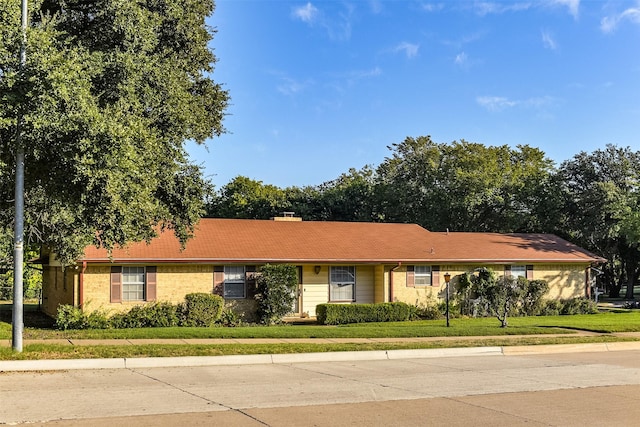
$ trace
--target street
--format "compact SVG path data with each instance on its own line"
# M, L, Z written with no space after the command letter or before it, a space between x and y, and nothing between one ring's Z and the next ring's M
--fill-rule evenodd
M640 418L640 351L614 351L593 353L569 353L516 356L471 356L391 360L166 368L52 371L48 372L6 372L0 374L0 423L12 424L27 423L52 426L232 425L236 426L415 425L531 426L638 425Z

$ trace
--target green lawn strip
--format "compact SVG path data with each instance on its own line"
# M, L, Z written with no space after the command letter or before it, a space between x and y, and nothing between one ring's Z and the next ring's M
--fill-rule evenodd
M317 343L250 344L182 345L162 344L140 345L114 345L79 346L50 344L30 344L25 346L22 353L17 353L6 347L0 348L0 360L33 360L66 359L117 358L208 356L264 354L283 354L322 352L361 351L413 349L453 348L472 347L561 344L596 343L604 342L637 341L636 339L607 336L580 337L574 336L552 337L539 336L535 337L470 339L460 340L438 340L416 343L401 342L397 343L335 343L329 344Z
M500 329L498 320L494 318L451 318L451 327L446 328L444 320L354 324L338 326L304 325L225 327L199 328L150 328L62 331L47 329L25 328L23 339L144 339L235 338L382 338L479 336L503 335L570 334L579 330L604 333L640 331L640 312L605 313L590 315L515 317L509 319L509 327ZM0 339L11 339L11 325L5 322L0 322Z

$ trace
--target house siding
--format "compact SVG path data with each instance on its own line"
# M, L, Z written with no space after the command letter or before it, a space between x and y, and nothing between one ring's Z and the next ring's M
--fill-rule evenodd
M42 284L42 293L43 297L42 306L42 311L51 316L56 316L58 305L72 305L75 303L74 298L74 270L71 268L66 269L66 274L61 267L49 266L43 267Z
M375 266L371 265L356 266L356 294L355 303L363 304L366 303L374 303L375 273Z
M387 294L388 294L387 283L386 277L388 270L384 265L375 265L374 268L374 303L380 303L388 301Z
M548 299L568 299L572 298L585 297L587 289L585 270L590 266L587 264L582 265L570 264L542 264L533 266L533 280L546 280L549 286L549 290L545 297Z

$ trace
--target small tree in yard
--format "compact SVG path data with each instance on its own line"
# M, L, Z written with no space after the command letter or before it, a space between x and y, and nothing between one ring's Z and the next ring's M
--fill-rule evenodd
M260 269L257 279L257 286L256 299L258 302L258 318L261 323L268 325L281 322L283 316L290 312L296 296L295 292L298 282L296 266L290 265L271 265L267 264Z
M507 318L509 314L515 311L521 302L526 290L528 282L526 278L510 276L505 276L500 280L490 271L483 269L480 273L478 283L478 294L488 303L489 309L501 323L501 327L504 328L508 326Z

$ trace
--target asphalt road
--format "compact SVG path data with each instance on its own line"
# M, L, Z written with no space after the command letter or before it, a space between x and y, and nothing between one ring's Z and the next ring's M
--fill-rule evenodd
M19 372L0 373L0 423L57 426L172 426L176 425L265 426L437 426L442 425L465 426L635 426L640 425L640 350L629 351L414 358L395 360L372 360L216 366Z

